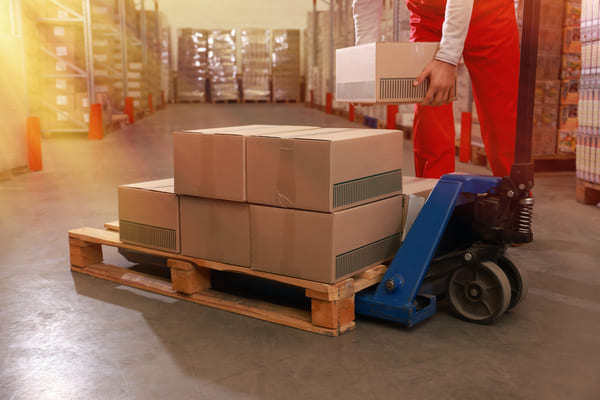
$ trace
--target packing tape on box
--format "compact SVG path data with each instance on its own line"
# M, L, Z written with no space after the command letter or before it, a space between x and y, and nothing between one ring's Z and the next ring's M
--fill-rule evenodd
M279 160L278 167L277 190L276 194L278 203L280 207L289 208L294 207L296 200L296 181L294 171L294 140L281 138L279 141Z
M214 161L217 159L214 148L214 135L210 134L203 134L201 138L202 142L200 153L201 160L201 164L204 168L200 168L200 181L207 191L207 196L216 196L216 181L215 172L213 166Z

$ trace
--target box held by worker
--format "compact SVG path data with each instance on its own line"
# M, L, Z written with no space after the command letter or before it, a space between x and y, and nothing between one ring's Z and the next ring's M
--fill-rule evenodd
M373 103L421 103L428 89L428 80L416 87L412 84L427 64L433 61L439 47L439 42L379 42L345 48L336 50L336 102Z
M299 132L283 137L277 134L248 137L247 142L247 179L248 201L252 203L281 207L326 212L336 211L399 194L402 189L402 153L403 137L401 131L364 129L338 130L324 128L320 130Z
M328 283L332 283L356 274L367 268L393 258L400 245L403 225L404 196L397 196L333 213L325 213L256 205L250 205L251 225L251 267L255 270Z
M180 249L179 220L179 198L174 192L173 178L118 186L118 194L120 237L121 241L159 250L175 253L179 253Z

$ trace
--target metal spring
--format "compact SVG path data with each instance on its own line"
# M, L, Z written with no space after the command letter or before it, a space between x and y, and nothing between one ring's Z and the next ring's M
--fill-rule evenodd
M533 209L534 199L531 197L519 200L519 213L518 228L518 232L524 234L528 234L531 230L533 215Z

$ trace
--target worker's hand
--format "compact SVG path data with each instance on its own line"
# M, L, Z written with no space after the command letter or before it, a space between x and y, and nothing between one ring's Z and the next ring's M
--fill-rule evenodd
M429 78L429 88L421 104L427 106L439 106L445 104L449 104L455 97L455 87L457 66L438 60L434 60L427 65L415 80L413 84L416 87Z

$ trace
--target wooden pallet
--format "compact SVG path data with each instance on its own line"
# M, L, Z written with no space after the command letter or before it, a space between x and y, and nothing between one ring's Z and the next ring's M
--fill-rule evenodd
M299 99L274 99L273 102L276 103L299 103Z
M600 203L600 184L593 183L579 179L577 179L576 200L581 203L586 204L596 204Z
M212 100L212 104L235 104L240 103L240 100L238 99L224 99L222 100Z
M271 100L269 99L245 99L244 98L243 103L271 103Z
M105 224L106 229L80 228L68 232L70 251L71 270L81 273L164 295L205 305L211 307L315 333L331 336L337 336L355 328L354 299L355 293L379 283L388 266L380 265L372 268L358 275L335 284L328 284L256 271L243 267L169 253L120 242L118 230L118 221ZM301 288L310 302L310 310L299 309L258 299L249 298L212 289L211 284L211 274L218 271L265 279L272 283ZM171 274L171 280L104 263L103 264L102 245L136 251L151 256L165 257Z

